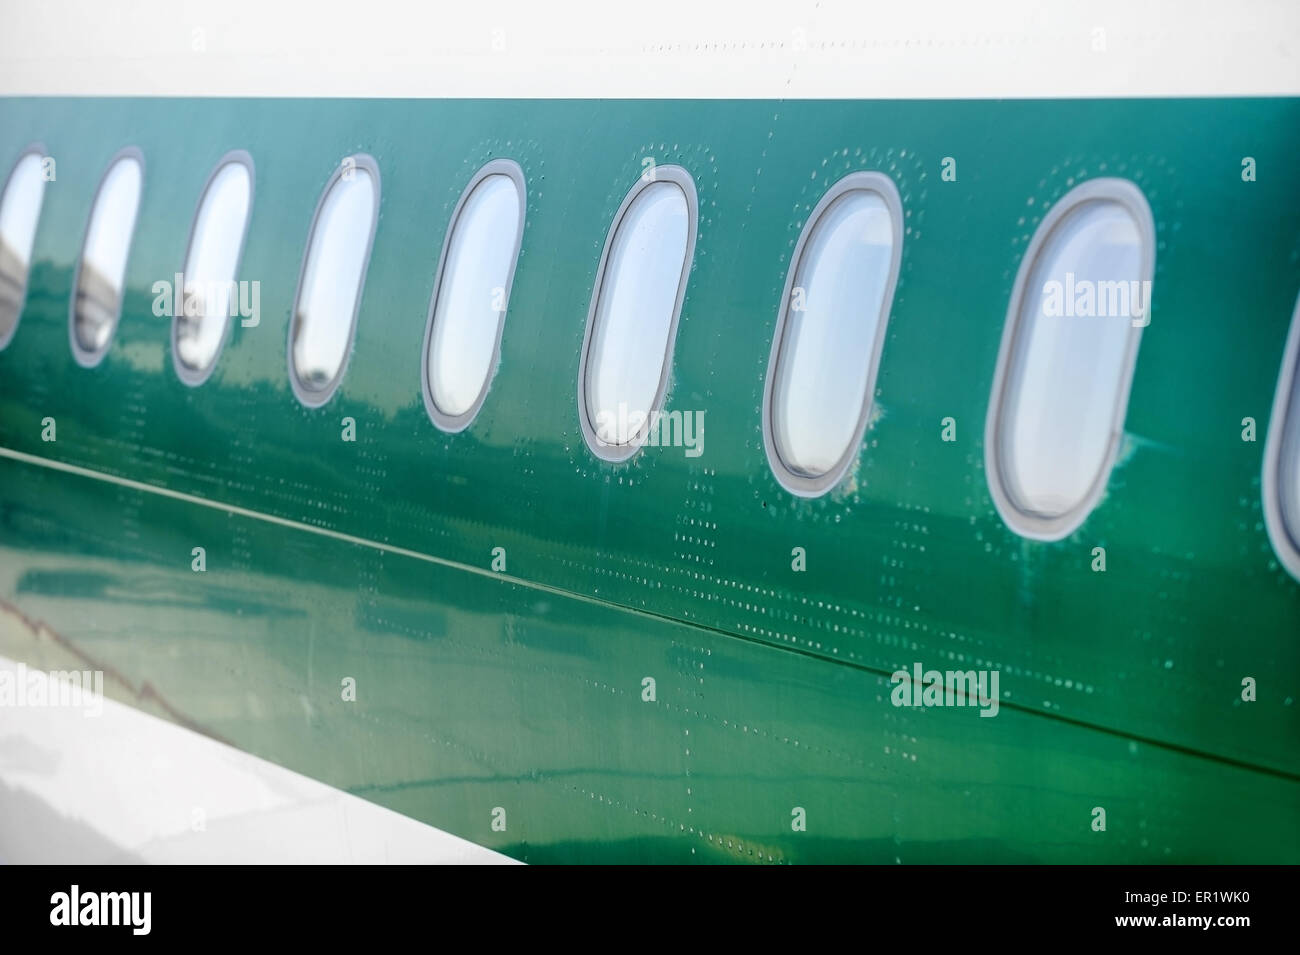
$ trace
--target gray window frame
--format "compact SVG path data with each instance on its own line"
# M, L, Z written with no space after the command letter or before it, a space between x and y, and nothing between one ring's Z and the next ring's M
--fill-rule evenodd
M858 170L845 175L826 190L805 221L791 257L777 315L765 378L762 409L763 448L772 474L783 488L798 497L815 498L827 493L844 479L859 454L875 397L875 389L888 325L892 312L901 267L904 213L900 194L892 178L877 170ZM853 438L837 462L823 475L807 475L792 469L782 458L775 438L774 407L775 392L789 329L790 302L807 245L826 212L835 201L848 193L859 191L873 192L883 200L890 214L893 237L889 271L869 363L863 403L858 412Z
M303 250L299 273L288 321L286 355L289 380L295 396L304 407L311 409L322 407L332 399L346 375L354 349L359 315L381 212L382 186L379 165L372 155L356 152L338 163L319 194ZM351 159L355 168L364 170L373 177L375 189L375 207L358 281L358 288L349 327L348 340L339 370L323 389L315 390L304 387L295 368L293 352L298 310L310 254L315 240L321 213L332 190L343 177L345 162Z
M43 143L38 141L29 144L17 154L0 188L0 203L6 195L21 162L29 155L36 155L43 159L48 155ZM33 262L29 260L18 302L18 311L13 325L7 334L0 335L0 351L6 349L16 334L24 313ZM41 217L38 217L36 235L39 235ZM43 194L41 211L44 211L44 198ZM42 189L46 188L48 182L43 182ZM35 236L32 247L35 248Z
M587 446L599 459L615 464L625 462L634 457L644 444L654 413L661 410L673 366L676 339L690 272L693 268L698 229L698 196L693 177L683 166L673 164L656 166L650 178L641 177L626 194L610 225L595 276L582 347L578 381L578 400L580 425ZM628 210L642 191L659 182L672 182L682 189L686 199L688 216L688 236L664 353L659 383L645 423L632 439L621 445L605 444L600 441L590 415L588 398L590 350L595 336L595 322L606 277L609 256Z
M1111 432L1106 452L1095 478L1081 501L1064 514L1050 517L1022 510L1013 500L1002 474L1002 416L1009 389L1011 368L1024 345L1020 333L1027 286L1043 249L1059 224L1087 203L1100 200L1119 203L1130 213L1139 232L1142 250L1138 281L1154 282L1156 243L1153 213L1140 187L1130 180L1105 176L1080 183L1055 202L1039 224L1021 260L1006 316L988 407L984 435L984 457L988 487L998 513L1009 528L1022 537L1047 542L1061 540L1077 530L1096 507L1102 497L1117 458L1123 432L1140 343L1145 326L1130 326L1120 384L1111 417ZM1147 302L1148 320L1154 303Z
M500 362L501 346L511 293L521 251L527 214L527 187L522 167L514 159L496 158L483 165L471 178L455 206L446 231L439 259L427 317L421 355L421 389L426 410L435 426L446 433L458 433L468 428L479 412L495 378ZM432 393L429 375L429 352L439 297L443 287L448 254L466 204L480 184L492 175L504 175L511 179L517 189L519 200L519 216L510 269L505 282L503 307L499 314L494 346L488 372L476 399L468 410L458 415L447 414L438 407Z
M235 274L231 278L237 282L251 225L256 192L256 176L255 165L251 155L246 150L231 150L223 155L213 167L200 193L191 222L183 259L177 273L183 275L185 266L192 250L199 219L212 186L217 176L228 165L235 163L245 165L249 176L249 197L247 215L236 256ZM192 369L181 360L178 351L178 332L179 316L173 313L171 325L171 349L173 366L179 379L190 387L197 387L205 382L213 373L231 337L234 321L227 313L225 328L221 341L211 361L205 369ZM179 293L173 288L173 302ZM183 301L183 289L178 295Z
M1285 346L1270 418L1263 460L1262 483L1262 500L1267 534L1280 563L1295 579L1300 580L1300 526L1290 529L1283 511L1280 487L1284 454L1293 454L1300 458L1300 372L1296 366L1300 361L1300 298L1297 298Z
M111 349L121 322L121 314L129 285L128 278L135 236L139 230L140 214L144 201L147 182L147 168L143 151L139 147L132 145L118 150L105 165L88 211L72 280L69 307L68 334L73 357L82 368L93 368L99 365ZM79 284L92 222L104 187L110 173L119 162L128 158L135 159L139 163L141 177L140 194L131 233L127 238L127 251L126 262L111 331L102 347L94 352L83 348L76 335L76 306Z

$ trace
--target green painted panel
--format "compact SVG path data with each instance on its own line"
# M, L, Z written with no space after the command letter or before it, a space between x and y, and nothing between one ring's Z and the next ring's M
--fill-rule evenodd
M0 654L54 670L93 662L108 671L107 693L365 798L531 862L837 861L904 862L1295 862L1300 856L1297 781L1007 707L988 719L972 708L909 709L892 706L888 678L832 661L388 553L87 478L0 459L6 482L5 541L0 551ZM208 543L206 574L189 570L193 541ZM507 832L491 830L492 810L506 809ZM343 677L356 679L356 702L341 699ZM1107 831L1090 828L1097 806L1107 810ZM655 679L655 701L643 700L644 678ZM795 809L803 809L807 830L792 829Z
M986 732L1011 785L1072 793L1114 772L1117 791L1137 796L1130 739L1147 789L1160 781L1195 816L1220 773L1278 796L1268 825L1294 836L1300 729L1294 698L1300 663L1300 586L1277 565L1264 531L1259 498L1260 457L1283 341L1300 285L1300 188L1290 170L1300 126L1300 100L917 102L87 100L0 100L0 164L39 138L58 162L38 234L29 302L12 344L0 354L0 446L487 569L495 546L507 548L510 578L540 587L562 620L524 608L504 617L498 602L520 585L439 569L445 592L409 583L402 628L446 627L469 649L508 624L558 643L578 637L641 664L642 642L704 635L755 670L732 688L757 711L805 703L779 689L792 680L823 707L818 726L844 726L870 811L844 813L827 836L864 853L874 813L889 805L889 839L953 811L953 839L976 832L1030 854L1034 840L1001 830L992 781L967 768L974 789L942 782L940 746L977 747L961 733ZM996 516L983 473L983 419L1018 257L1049 204L1082 178L1124 175L1141 184L1155 215L1158 244L1152 323L1143 336L1120 459L1100 506L1076 534L1053 545L1020 540ZM759 408L784 271L805 216L829 184L851 169L882 169L896 180L907 215L902 266L877 386L877 410L849 483L822 500L796 500L778 486L764 462ZM599 256L613 213L648 159L682 164L696 177L702 219L665 407L705 412L705 453L651 447L619 467L594 459L577 423L578 354ZM436 431L421 403L419 349L447 218L474 169L495 155L518 160L528 180L528 219L496 377L478 420L459 436ZM289 390L284 346L310 214L335 163L354 150L375 155L384 176L380 222L347 379L324 409L303 410ZM272 639L288 618L344 648L365 643L364 588L406 573L394 557L341 557L313 536L268 529L279 555L261 553L199 508L177 506L170 520L211 538L212 572L245 574L246 582L222 597L244 623L231 635L244 666L283 652L283 666L301 668L304 649ZM236 329L209 382L195 390L177 381L168 352L168 320L153 315L151 286L179 269L198 193L217 159L232 147L249 149L257 165L256 195L241 278L260 283L261 324ZM109 156L128 143L144 150L147 176L123 319L106 360L94 371L75 366L66 341L71 276L93 192ZM85 481L0 462L0 495L14 530L3 567L19 575L64 535L78 574L123 573L121 547L162 545L155 523L59 530L84 505ZM874 754L874 728L905 717L892 708L863 714L882 676L913 663L1000 669L1005 702L999 718L962 724L969 711L924 712L935 754L899 783ZM495 726L599 727L609 716L519 680L542 659L558 675L573 661L543 638L539 657L507 642L468 685L505 682L515 703ZM290 729L251 711L222 734L309 772L312 756ZM705 812L675 790L603 790L588 779L587 792L674 819ZM659 733L689 727L686 719L655 725L643 768L676 788L687 769ZM1181 858L1242 858L1212 833L1145 838ZM57 586L38 614L85 640L107 597L61 611ZM188 631L173 606L132 595L120 605L175 642ZM573 731L554 743L555 766L571 748L597 771L628 753ZM211 719L181 657L155 675L177 690L178 709ZM729 817L715 794L705 833L723 836L749 814L746 780ZM396 652L369 677L396 688L406 666L438 667L415 652ZM190 545L139 557L158 572L188 570ZM538 842L592 853L592 832L557 828ZM598 658L589 679L635 693L619 663ZM608 851L634 853L625 820L608 808ZM725 736L703 722L699 752L727 758ZM1037 819L1058 797L1040 794L1017 803L1020 820ZM535 798L561 816L569 796L546 783ZM147 654L115 644L133 681ZM1242 677L1260 680L1258 703L1239 702ZM578 722L548 723L546 706L570 707ZM31 615L36 592L15 587L9 598ZM482 756L482 727L454 738ZM942 157L957 158L957 182L938 180ZM1090 572L1092 547L1107 548L1107 573ZM1259 442L1240 440L1244 416L1259 421ZM1241 157L1257 159L1258 181L1241 182ZM58 420L58 442L39 440L44 416ZM940 420L957 418L958 441L940 441ZM793 546L807 548L808 572L791 571ZM341 441L341 417L356 418L358 441ZM1295 855L1295 838L1254 858ZM1057 859L1090 851L1062 838ZM366 786L397 786L377 765ZM789 801L764 783L754 798ZM18 505L38 485L50 498Z

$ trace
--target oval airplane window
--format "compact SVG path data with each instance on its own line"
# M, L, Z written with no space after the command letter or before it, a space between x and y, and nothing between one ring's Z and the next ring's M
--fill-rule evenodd
M314 216L296 296L289 336L290 380L296 396L307 407L317 407L329 400L343 376L355 330L355 325L377 221L380 183L377 164L369 156L353 156L340 165L323 193Z
M137 149L127 149L112 161L101 182L90 214L76 275L70 321L70 335L74 357L83 366L92 367L101 361L110 344L120 316L126 271L143 185L143 158Z
M458 432L468 426L484 400L499 354L500 341L523 230L525 210L523 174L518 164L508 160L493 160L474 176L454 211L440 261L423 352L423 390L427 409L434 423L445 431Z
M844 177L830 188L811 213L796 244L778 316L764 392L764 442L769 463L779 482L797 496L811 497L823 494L842 479L857 455L870 412L881 349L901 259L901 202L892 180L878 172L857 172Z
M24 305L32 251L44 193L45 183L43 147L31 146L20 157L10 173L0 197L0 349L6 347L14 334Z
M645 438L664 395L679 316L692 259L696 233L697 200L694 184L687 170L677 166L659 166L653 180L641 180L625 198L611 226L599 266L586 331L579 380L579 411L584 435L592 451L604 460L622 461L632 457Z
M198 385L208 377L227 338L231 317L238 313L242 304L236 280L250 212L253 189L252 161L246 152L228 154L219 163L203 191L192 229L183 272L183 295L173 317L173 358L178 376L188 384ZM251 296L245 295L244 302L252 302Z
M1280 562L1295 578L1300 579L1300 301L1298 301L1292 319L1270 419L1264 458L1264 470L1262 484L1267 531Z
M985 454L990 487L996 506L1009 527L1025 537L1057 541L1077 529L1100 498L1118 450L1142 328L1148 324L1154 263L1154 226L1147 200L1131 181L1100 178L1078 186L1057 202L1040 224L1021 263L1006 322L986 425Z

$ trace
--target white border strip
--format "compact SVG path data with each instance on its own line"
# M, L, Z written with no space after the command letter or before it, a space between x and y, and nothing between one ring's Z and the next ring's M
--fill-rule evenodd
M4 746L0 751L0 862L25 864L180 863L368 863L512 864L515 860L118 702L104 698L102 712L91 716L79 707L0 707ZM19 664L0 655L0 675L18 675ZM29 666L22 671L24 682L51 678Z
M596 0L566 0L552 4L507 0L492 4L418 4L393 0L320 0L313 4L268 4L259 0L196 0L179 6L172 0L46 0L8 4L0 21L0 95L622 98L1012 98L1300 95L1300 5L1293 0L1094 0L1086 5L1044 4L1039 0L909 0L729 0L709 5L690 0L657 0L653 7Z

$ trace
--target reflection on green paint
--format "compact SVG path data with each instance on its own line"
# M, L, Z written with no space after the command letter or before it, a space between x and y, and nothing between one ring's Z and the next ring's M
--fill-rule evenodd
M505 547L513 583L0 457L0 597L122 674L121 698L146 682L188 719L254 753L528 861L1298 861L1300 857L1300 723L1293 697L1300 661L1300 586L1276 564L1259 513L1260 446L1239 440L1243 413L1265 422L1300 274L1300 186L1292 175L1240 182L1240 156L1285 169L1297 145L1300 103L1293 100L942 103L242 101L0 99L0 163L38 137L60 161L36 237L26 311L0 362L0 446L488 570L493 547ZM1104 174L1133 179L1151 202L1159 242L1151 319L1136 369L1123 449L1103 500L1076 535L1052 544L1020 540L997 518L983 474L983 421L1011 283L1037 219L1078 180ZM758 406L790 249L825 187L853 169L880 169L897 182L906 216L902 267L877 381L876 413L847 483L815 501L792 498L766 468ZM648 157L690 169L700 195L700 225L665 408L708 411L706 454L648 447L625 465L595 460L577 425L577 363L596 267L611 218ZM496 378L471 428L449 436L430 423L420 393L420 347L446 221L473 171L497 155L518 161L529 183L527 221ZM305 410L289 390L285 352L289 312L313 206L337 162L359 150L374 155L384 175L380 219L346 380L324 408ZM217 159L233 147L250 150L259 178L240 279L261 282L261 323L235 327L210 379L197 389L177 381L149 289L177 270L198 193ZM134 143L148 162L121 323L102 365L87 371L71 360L67 325L73 268L94 188L110 155ZM915 663L1000 670L1004 704L995 720L968 709L894 709L887 675ZM39 651L7 625L0 652L26 660ZM940 157L961 156L959 182L939 181ZM508 831L490 830L492 807L509 807ZM208 572L190 572L190 549L206 547ZM1244 676L1259 679L1258 702L1239 700ZM356 704L338 699L345 676L358 680ZM1107 572L1090 570L1092 547L1106 547ZM42 418L58 420L58 442L41 441ZM1107 832L1090 830L1093 807L1107 808ZM657 701L641 701L642 677L656 677ZM944 417L956 418L957 441L939 440ZM357 441L340 440L342 417L355 418ZM806 548L807 571L791 570L792 547ZM793 808L806 810L807 832L791 830Z

